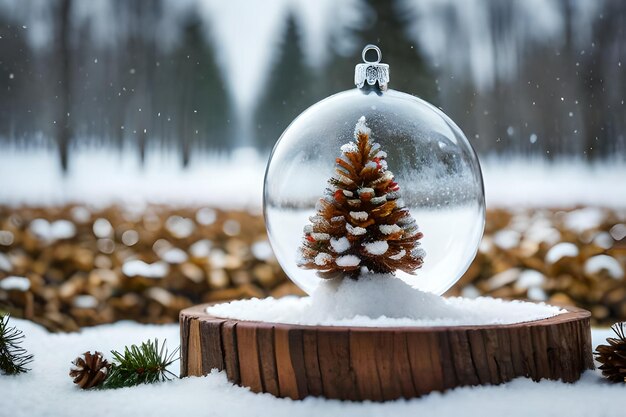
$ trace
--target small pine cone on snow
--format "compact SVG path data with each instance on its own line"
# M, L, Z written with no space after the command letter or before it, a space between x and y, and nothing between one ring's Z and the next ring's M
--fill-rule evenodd
M100 352L96 352L92 353L88 351L75 359L72 363L73 365L70 370L69 374L74 380L73 382L78 385L83 389L88 389L99 385L107 378L110 365Z
M602 364L599 368L602 372L603 376L612 382L620 383L626 383L626 322L613 324L612 328L618 337L616 338L607 338L608 345L599 345L595 351L596 360Z

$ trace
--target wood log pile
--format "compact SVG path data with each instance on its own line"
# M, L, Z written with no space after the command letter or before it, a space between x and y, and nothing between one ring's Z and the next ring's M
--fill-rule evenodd
M126 319L149 323L176 322L181 309L200 303L252 297L279 296L302 293L286 277L275 260L267 239L261 213L257 210L222 210L203 207L183 208L153 205L139 207L68 205L55 207L0 207L0 310L33 320L52 330L72 331L81 327ZM461 280L448 294L472 297L482 295L569 304L589 309L594 323L609 324L626 318L626 211L585 207L565 210L546 209L492 210L488 212L485 236L474 262Z
M279 296L297 292L277 264L266 237L262 216L259 212L214 210L209 208L174 208L162 206L148 206L137 209L115 206L99 209L83 206L0 208L0 310L8 310L16 316L29 318L53 330L76 330L80 327L126 319L149 323L177 322L180 309L199 303L249 297Z
M592 324L609 324L626 319L626 210L616 210L588 207L580 207L567 210L555 210L547 209L493 210L488 212L485 234L476 258L467 272L448 295L485 295L510 299L527 299L562 305L574 305L592 311Z

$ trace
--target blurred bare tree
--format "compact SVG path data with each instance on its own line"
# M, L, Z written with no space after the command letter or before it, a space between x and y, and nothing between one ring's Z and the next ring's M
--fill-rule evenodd
M163 67L165 75L170 76L174 73L180 77L180 85L169 84L167 79L162 79L160 85L169 87L171 95L178 98L168 110L168 114L178 114L176 131L179 136L174 139L179 143L183 166L188 166L193 149L220 151L230 149L234 141L232 137L232 106L229 94L226 90L222 74L216 63L214 50L210 42L205 41L202 31L204 26L193 13L186 18L183 41L172 57L167 59L166 64L172 68ZM169 98L163 97L160 103L167 103Z
M296 116L316 101L318 88L314 83L313 72L306 64L296 19L293 14L289 12L282 41L278 45L277 58L273 64L267 81L264 85L262 96L257 106L255 117L256 139L257 146L265 150L271 149L283 131Z

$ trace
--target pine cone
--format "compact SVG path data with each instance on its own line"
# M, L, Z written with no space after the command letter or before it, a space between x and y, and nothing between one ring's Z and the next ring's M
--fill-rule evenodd
M599 345L595 351L596 360L602 364L599 368L602 372L603 376L612 382L616 382L626 383L626 322L613 324L612 328L618 337L616 338L607 338L608 345Z
M73 365L69 373L70 377L74 378L74 383L78 385L83 389L88 389L99 385L107 378L110 365L100 352L91 353L89 351L78 357L72 362Z
M361 117L355 126L355 139L341 147L342 155L336 159L335 175L328 180L328 187L316 206L317 214L309 218L310 223L305 226L298 264L301 268L317 270L317 275L322 278L349 277L357 280L363 268L370 272L382 274L392 274L397 270L412 273L423 265L425 253L419 241L423 235L400 197L400 186L395 182L393 173L388 169L385 152L380 149L380 145L370 139L371 132L366 123L365 117Z

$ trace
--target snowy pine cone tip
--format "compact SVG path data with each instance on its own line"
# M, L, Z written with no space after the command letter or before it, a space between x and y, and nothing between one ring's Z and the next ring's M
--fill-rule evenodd
M101 384L107 378L110 365L100 352L96 352L92 353L88 351L74 360L70 369L69 376L73 378L73 382L83 389L87 389L95 387Z

